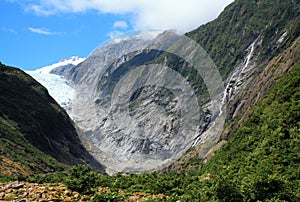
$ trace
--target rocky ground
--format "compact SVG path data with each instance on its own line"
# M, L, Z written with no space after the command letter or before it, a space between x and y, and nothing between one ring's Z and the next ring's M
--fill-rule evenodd
M21 202L26 202L37 201L41 202L52 201L89 201L94 198L89 195L81 195L80 193L71 190L66 187L66 185L59 183L47 183L43 184L23 182L15 181L16 182L4 183L0 183L0 202L4 201ZM127 196L125 201L130 202L138 201L143 202L150 198L155 198L166 199L166 196L162 195L153 195L141 192L137 192L129 196ZM107 192L108 188L99 187L98 190L99 194Z
M89 200L83 196L82 196L77 192L73 192L66 187L65 185L61 184L42 184L23 182L19 182L18 181L11 183L0 183L0 201L4 200L5 201L76 201L81 198L83 200Z

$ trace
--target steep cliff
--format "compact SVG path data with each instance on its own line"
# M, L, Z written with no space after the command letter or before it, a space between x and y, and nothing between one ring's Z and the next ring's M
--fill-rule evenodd
M243 192L244 200L255 197L255 200L267 201L275 198L288 201L298 201L300 197L299 193L299 164L300 116L299 112L300 108L299 95L300 89L300 39L298 38L291 47L287 49L272 60L269 63L262 73L256 78L255 82L244 97L245 104L238 111L239 116L234 119L227 130L231 131L232 133L228 141L202 168L202 173L209 173L235 179L236 185Z

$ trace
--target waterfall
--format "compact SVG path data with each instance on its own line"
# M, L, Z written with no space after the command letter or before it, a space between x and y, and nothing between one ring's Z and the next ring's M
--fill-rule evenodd
M200 144L200 143L207 142L207 140L211 140L210 144L211 144L218 140L219 136L218 134L220 134L223 128L223 123L222 125L221 123L222 127L219 122L223 120L221 117L225 116L226 104L234 94L235 91L237 90L238 84L242 82L242 74L249 69L249 64L254 52L256 39L246 50L248 53L243 63L235 69L233 73L230 77L226 86L223 94L221 94L221 100L219 108L219 113L217 117L210 125L210 127L196 138L192 146L196 146ZM211 103L215 102L212 99Z
M229 100L232 96L234 92L236 89L238 83L241 82L242 72L243 74L248 67L249 67L249 63L253 55L256 39L247 49L249 52L245 59L245 60L242 66L238 67L233 73L230 78L226 86L223 96L222 101L222 105L225 105Z

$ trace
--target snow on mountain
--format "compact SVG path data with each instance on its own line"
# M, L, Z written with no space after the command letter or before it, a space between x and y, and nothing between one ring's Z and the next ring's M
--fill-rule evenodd
M30 71L26 71L26 72L48 89L49 94L64 108L68 111L70 110L74 92L73 88L71 87L66 79L61 76L50 73L53 69L64 66L68 65L72 65L76 66L77 65L85 60L85 58L80 58L76 56L72 56L71 58L65 59L62 60L57 63L53 64L49 66L46 66L36 70Z

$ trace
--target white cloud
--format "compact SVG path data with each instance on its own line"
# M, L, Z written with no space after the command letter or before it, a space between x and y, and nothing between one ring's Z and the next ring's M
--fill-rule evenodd
M111 39L117 38L116 37L121 35L125 33L118 31L113 31L111 32L110 32L106 35Z
M28 30L34 33L45 35L55 35L59 33L56 32L52 32L48 30L45 28L35 28L29 27Z
M26 0L30 3L27 9L33 11L38 14L47 15L55 14L61 12L84 12L90 10L96 10L103 13L120 14L132 14L132 23L136 29L148 28L155 29L176 29L180 31L188 31L197 27L202 24L207 22L217 17L218 14L223 10L225 6L234 1L232 0L154 0L39 0L38 3L33 4L32 1Z
M13 30L15 29L5 27L1 27L1 31L6 32L12 33L13 34L17 34L17 31Z
M37 5L30 5L32 6L28 6L26 9L26 11L30 12L32 11L37 14L40 15L53 15L57 12L54 10L52 10L48 9L50 10L46 9L48 10L42 8L41 6Z
M127 28L128 26L126 21L116 21L115 23L114 21L113 27L116 28Z

